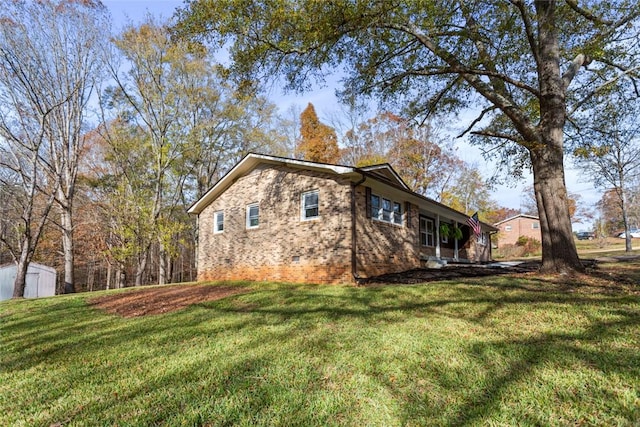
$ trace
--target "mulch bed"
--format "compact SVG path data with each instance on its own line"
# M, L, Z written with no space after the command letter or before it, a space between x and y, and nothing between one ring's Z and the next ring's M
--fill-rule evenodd
M449 264L439 269L418 269L397 273L387 274L371 278L364 280L361 284L365 285L392 284L415 284L434 281L449 280L465 278L493 276L506 274L523 273L529 273L537 271L540 267L540 262L533 261L519 264L515 266L501 267L497 267L489 265L469 264Z

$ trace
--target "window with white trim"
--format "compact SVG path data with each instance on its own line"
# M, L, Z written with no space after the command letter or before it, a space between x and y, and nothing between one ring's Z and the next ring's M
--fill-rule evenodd
M539 223L537 222L533 222L532 225L532 229L539 229Z
M224 211L218 211L214 212L214 233L222 233L224 230Z
M370 198L371 218L381 221L392 223L398 225L402 225L403 214L402 203L373 194L372 193Z
M513 231L512 230L512 226L510 225L506 225L508 226L505 226L504 230L507 232Z
M319 218L319 190L314 190L307 192L303 193L301 197L301 220L308 220L312 219Z
M401 225L402 223L402 206L401 204L397 202L393 202L393 222L396 224Z
M435 232L434 234L435 229L433 220L429 218L421 216L419 221L420 231L420 240L422 246L435 247Z
M477 236L477 241L478 245L482 246L486 246L487 242L487 238L486 233L481 233L481 234Z
M257 228L259 225L259 203L254 203L247 206L246 213L246 228L248 229Z
M371 197L371 218L376 219L381 219L379 218L380 212L380 197L372 194Z

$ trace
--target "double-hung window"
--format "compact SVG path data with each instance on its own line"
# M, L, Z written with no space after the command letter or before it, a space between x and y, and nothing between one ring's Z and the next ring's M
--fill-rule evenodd
M372 219L395 224L402 225L403 212L402 211L402 204L398 202L374 194L370 194L370 215Z
M402 223L402 206L401 204L397 202L393 202L393 222L396 224L401 225Z
M421 216L419 221L420 229L420 240L422 246L435 247L435 234L434 221L429 218Z
M392 210L392 203L390 200L382 198L382 221L391 222Z
M380 219L380 197L372 194L371 197L371 218L376 219Z
M216 211L214 214L214 233L222 233L224 230L224 211Z
M255 203L247 206L246 213L246 229L257 228L259 225L259 203Z
M319 190L314 190L303 193L301 197L301 220L308 220L312 219L319 218Z
M478 245L482 246L486 246L487 244L487 238L485 233L481 233L481 234L477 236L477 241Z

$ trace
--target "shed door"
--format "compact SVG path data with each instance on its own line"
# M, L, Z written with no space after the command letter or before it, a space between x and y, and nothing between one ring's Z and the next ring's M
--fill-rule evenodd
M39 295L38 289L39 285L39 279L40 273L30 273L28 272L26 276L26 283L24 295L25 298L37 298Z

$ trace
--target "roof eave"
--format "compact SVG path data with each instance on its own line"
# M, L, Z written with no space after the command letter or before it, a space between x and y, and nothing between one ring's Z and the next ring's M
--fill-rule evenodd
M243 174L248 172L261 163L266 163L286 165L292 167L330 172L339 175L345 175L354 172L355 169L347 166L319 163L254 153L249 153L242 159L209 190L186 211L190 214L200 214L209 204L215 200L218 195L232 184L236 178Z

